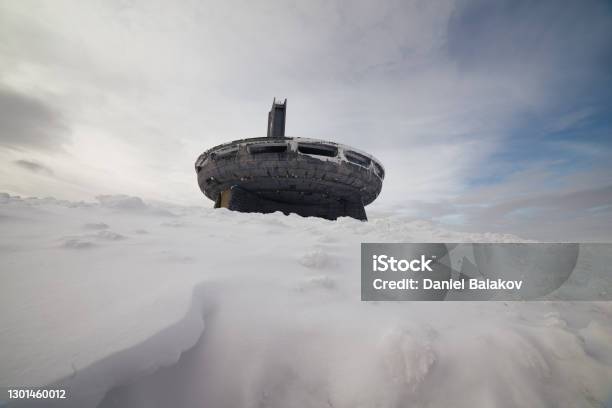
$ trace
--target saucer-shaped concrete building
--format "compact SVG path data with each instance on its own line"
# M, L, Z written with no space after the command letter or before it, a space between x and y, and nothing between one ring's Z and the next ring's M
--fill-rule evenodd
M222 207L237 211L268 213L278 211L335 220L339 217L346 216L367 221L364 207L374 201L381 191L384 174L384 169L381 163L371 155L348 146L323 140L285 136L286 100L282 103L275 100L269 113L267 137L241 139L213 147L200 155L195 164L199 187L206 196L215 202L215 208Z

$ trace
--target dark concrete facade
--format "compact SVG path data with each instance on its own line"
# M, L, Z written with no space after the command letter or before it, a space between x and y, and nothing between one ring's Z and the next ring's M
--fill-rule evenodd
M280 211L286 214L293 213L299 214L306 217L311 216L329 219L336 219L342 216L347 216L358 219L363 220L367 219L365 212L364 206L356 200L341 200L323 201L317 204L291 203L278 201L267 199L260 195L246 190L237 185L231 187L227 203L223 207L236 211L249 212L270 213ZM214 205L218 208L222 206L220 201Z
M277 211L332 219L347 216L362 220L367 220L364 206L372 202L381 191L384 172L382 165L372 156L345 145L313 139L284 137L286 102L281 104L274 102L269 114L268 131L269 137L244 139L213 147L200 156L195 165L200 188L205 195L215 202L215 207L224 207L235 211L268 213Z

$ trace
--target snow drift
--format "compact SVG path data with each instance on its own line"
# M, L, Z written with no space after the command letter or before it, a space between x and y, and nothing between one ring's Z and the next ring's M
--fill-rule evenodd
M344 218L336 222L295 216L232 213L222 209L175 207L149 204L132 196L100 196L97 203L77 203L46 199L24 199L0 194L0 257L0 387L51 385L68 389L69 399L62 401L29 402L38 406L109 407L372 407L425 406L430 407L603 406L612 393L612 306L608 303L512 303L360 302L359 253L361 242L519 241L516 236L493 234L460 234L407 218L372 214L369 223Z

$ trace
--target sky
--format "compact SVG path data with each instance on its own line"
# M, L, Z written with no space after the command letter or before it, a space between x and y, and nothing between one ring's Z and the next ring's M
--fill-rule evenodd
M193 163L202 150L233 139L265 136L268 112L273 98L288 98L287 134L343 142L369 152L382 161L387 171L382 193L367 211L404 214L465 230L511 233L551 241L612 239L612 5L605 1L298 1L62 1L0 0L0 191L16 195L91 201L103 194L124 194L179 204L212 206L198 189Z

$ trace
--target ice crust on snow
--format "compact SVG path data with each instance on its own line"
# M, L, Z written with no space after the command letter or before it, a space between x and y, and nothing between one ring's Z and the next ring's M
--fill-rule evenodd
M360 302L360 242L519 242L513 235L458 233L398 216L372 216L367 224L349 218L332 221L281 214L242 214L220 209L151 205L136 197L105 196L96 203L77 203L51 199L21 198L0 193L0 255L0 387L55 385L69 388L70 398L58 406L89 407L201 406L218 407L374 407L425 406L430 407L603 406L612 395L612 308L609 303L397 302Z

